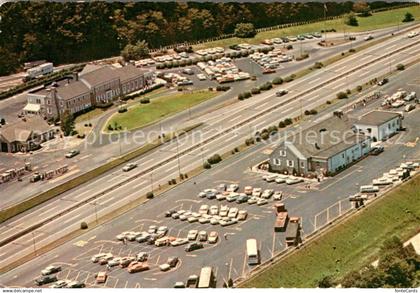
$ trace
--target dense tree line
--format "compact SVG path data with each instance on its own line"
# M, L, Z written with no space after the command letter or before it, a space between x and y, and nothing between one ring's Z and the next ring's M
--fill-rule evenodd
M258 28L293 22L322 18L324 14L324 3L219 3L145 2L111 3L95 1L86 3L64 2L9 2L0 7L1 20L0 25L0 76L14 71L25 61L40 59L46 59L55 63L65 63L90 60L117 55L128 44L135 45L138 41L145 40L151 49L166 45L186 41L198 40L234 32L237 23L251 23ZM339 15L351 11L353 2L327 3L329 16ZM375 2L370 4L371 9L393 5L393 3Z

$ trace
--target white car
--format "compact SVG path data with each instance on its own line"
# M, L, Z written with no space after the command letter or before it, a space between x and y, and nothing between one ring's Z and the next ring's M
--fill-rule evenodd
M271 175L267 175L263 177L263 181L264 180L267 182L273 182L277 177L277 175L275 174L269 174Z
M186 220L192 215L190 211L189 213L188 211L186 212L181 215L180 215L179 219L182 221L185 221Z
M417 36L418 34L418 32L417 31L413 31L408 34L408 38L412 38Z
M114 258L109 261L108 260L108 265L111 267L117 266L119 265L122 258L121 257L118 257Z
M390 105L394 108L398 108L406 104L405 103L403 100L398 100L394 102Z
M211 225L215 225L219 224L220 220L219 218L214 217L210 219L210 223Z
M228 196L226 197L226 201L231 202L236 201L236 200L239 196L239 194L235 192L233 192Z
M284 183L285 183L288 178L287 176L279 175L275 180L275 182L279 184Z
M235 218L231 218L233 219L225 220L221 220L220 223L221 226L228 226L234 224L235 224L239 221Z
M219 214L219 210L218 206L214 205L213 204L210 208L210 215L217 215Z
M208 238L208 242L211 244L217 243L218 237L218 233L215 231L213 231L209 233Z
M252 196L259 197L260 197L262 192L262 188L256 187L258 188L254 188L252 192Z
M190 241L186 238L179 238L171 242L170 243L171 246L178 246L183 245L188 243Z
M168 263L163 263L165 264L159 265L159 269L162 271L166 271L170 270L171 267L170 266Z
M216 195L216 198L218 201L225 200L227 196L228 195L224 192L225 193L220 193Z
M137 167L138 165L135 163L130 163L126 165L121 169L125 172L128 172Z
M189 217L188 217L187 221L190 223L193 223L198 221L198 218L197 218L193 216Z
M230 184L228 188L227 189L228 192L235 192L239 189L239 185L237 184Z
M286 184L289 185L295 184L305 181L301 178L290 178L286 180Z
M206 231L203 230L199 232L198 236L198 240L201 241L207 241L207 238L208 236Z
M238 209L239 208L234 207L230 208L228 215L229 218L236 218L238 214Z
M157 234L164 236L168 231L168 227L166 226L160 226L157 230Z
M194 213L191 213L191 216L198 218L204 215L201 214L196 212L192 212Z
M197 238L198 234L198 230L190 230L188 233L187 238L188 240L193 241Z
M250 206L251 205L257 203L258 199L258 198L253 196L249 198L247 202Z
M201 191L198 195L199 198L205 198L207 194L208 193L202 192Z
M209 206L207 205L202 205L200 208L198 213L201 214L207 214L209 210Z
M221 206L219 214L222 217L226 217L228 215L229 211L229 207L227 206Z
M240 210L238 213L237 219L240 220L246 220L247 216L247 211L245 210Z
M269 202L265 199L261 199L263 198L259 199L257 202L257 206L258 204L259 206L267 204Z
M119 234L116 236L117 240L121 241L126 238L132 233L134 232L132 231L127 231L123 232Z
M206 80L206 76L203 74L197 74L197 78L202 81L205 80Z
M157 229L157 226L156 225L153 225L149 226L147 233L148 232L150 234L156 233Z
M201 225L202 224L210 223L211 218L206 217L202 217L198 219L198 221Z
M276 191L273 196L273 199L276 200L280 200L282 199L283 193L280 191Z
M142 235L142 232L132 232L128 234L127 233L126 239L130 241L134 241L137 237Z
M110 255L111 257L112 255L113 254L105 253L100 253L98 254L97 254L91 257L91 261L94 263L98 262L100 259L106 257Z
M407 102L414 100L416 97L416 92L413 91L411 92L404 97L404 101L408 101Z
M48 266L40 272L44 276L59 272L60 270L61 272L61 267L59 266L52 265Z
M268 189L264 190L264 191L261 196L261 198L268 199L273 195L274 191L273 189Z

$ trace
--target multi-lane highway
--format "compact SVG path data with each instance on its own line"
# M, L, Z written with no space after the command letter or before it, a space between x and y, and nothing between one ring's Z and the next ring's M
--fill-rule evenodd
M406 63L416 60L420 50L420 42L415 39L408 39L404 36L399 36L363 51L293 82L283 85L290 93L282 97L275 97L275 89L242 102L216 110L185 122L190 124L205 121L205 125L178 143L168 144L136 160L140 168L125 174L119 169L108 173L95 180L68 192L53 200L5 223L0 229L0 239L4 239L26 228L51 218L49 222L27 234L2 247L2 255L1 267L32 251L34 241L39 248L68 233L79 228L81 221L93 222L97 216L102 216L132 201L151 189L152 180L155 187L175 177L180 169L183 174L202 164L202 160L215 153L223 153L231 150L257 130L277 123L285 118L299 116L305 109L312 109L334 98L338 91L353 88L387 72L399 63ZM53 216L87 199L116 184L120 186L81 206L58 217ZM332 80L320 88L319 84ZM148 169L153 169L151 172L143 172ZM355 68L359 68L356 72L351 72ZM136 173L142 173L140 177Z
M0 207L4 208L12 205L40 192L54 187L97 166L102 165L113 157L133 149L145 143L145 139L137 139L135 144L130 138L134 135L138 137L139 132L127 134L128 143L116 143L115 135L110 136L100 135L100 130L107 117L94 122L94 130L83 145L77 146L77 142L73 141L64 149L61 144L55 145L55 140L35 154L26 156L19 156L12 160L20 167L24 160L29 160L40 170L46 171L69 163L70 170L66 175L45 182L33 184L29 183L28 177L24 178L23 182L14 182L3 186L5 194L14 194L14 197L3 197ZM237 94L274 78L274 76L260 74L257 81L248 81L233 83L230 91L190 109L153 125L142 128L141 133L148 134L153 133L157 136L161 128L167 132L175 128L181 128L184 123L192 117L208 117L213 115L205 115L211 112L220 115L213 110L227 103L239 103L236 99ZM316 41L308 41L303 45L306 50L310 51L310 58L302 61L285 64L276 74L284 77L292 73L312 65L316 62L348 50L353 47L366 43L361 33L352 44L348 43L330 48L321 48L316 45ZM72 160L64 160L64 154L68 149L77 147L81 149L81 155ZM389 36L391 32L397 32L395 28L373 32L376 39ZM238 67L250 72L248 59L236 60ZM13 165L8 166L6 156L4 161L0 165L0 169L11 169ZM384 42L382 46L398 46L398 42ZM308 86L315 85L321 81L321 77L313 81ZM405 36L408 31L417 26L411 26L410 29L400 30ZM366 57L369 51L365 50L359 56ZM107 143L111 137L115 140L112 144ZM11 108L9 112L16 112L15 108ZM252 101L249 105L255 104L259 101ZM330 76L334 76L335 72L330 72ZM0 104L0 114L3 108ZM375 48L381 48L378 44ZM259 67L255 63L253 67ZM370 51L375 54L376 50ZM300 45L294 44L296 48ZM241 106L245 103L240 102Z

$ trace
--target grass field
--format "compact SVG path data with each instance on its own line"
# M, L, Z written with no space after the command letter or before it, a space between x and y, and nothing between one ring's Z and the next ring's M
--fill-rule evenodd
M138 104L132 107L129 107L127 112L114 114L106 124L104 130L108 131L107 127L116 123L124 129L129 130L136 129L157 121L167 116L187 109L209 99L214 97L219 93L208 91L200 91L198 92L178 93L160 97L151 100L150 104Z
M348 272L355 269L359 269L375 260L380 246L385 239L395 235L405 240L419 229L420 209L420 175L398 188L361 211L358 215L354 216L333 228L320 238L297 251L274 265L262 274L245 282L243 287L316 287L317 281L328 275L332 275L336 278L340 278Z
M411 12L416 20L420 20L420 6L413 6L415 7L410 7L375 13L369 17L358 17L359 26L355 27L346 25L344 22L345 18L320 22L304 25L281 29L258 33L254 38L240 39L242 38L232 38L224 39L212 42L209 42L193 46L194 50L219 46L223 47L227 47L234 44L245 43L255 44L259 43L263 40L278 37L302 34L316 31L320 32L321 30L335 28L337 32L356 32L372 30L395 26L402 23L405 13Z

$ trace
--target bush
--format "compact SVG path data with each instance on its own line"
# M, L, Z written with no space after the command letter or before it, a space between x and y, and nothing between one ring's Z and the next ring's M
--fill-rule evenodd
M222 86L220 85L216 87L216 90L219 91L228 91L230 88L230 86L226 86L224 85Z
M107 128L108 128L109 131L113 131L114 130L111 124L109 124Z
M350 95L351 94L351 90L349 89L346 90L347 95Z
M343 92L339 92L338 94L337 92L337 98L340 99L347 99L348 97L347 93Z
M296 61L300 61L308 58L309 56L309 54L305 53L301 55L297 57L296 56Z
M291 75L286 77L285 77L284 81L286 82L290 82L294 80L293 76Z
M412 14L408 12L405 14L403 21L402 19L402 22L410 22L415 20Z
M85 222L81 222L80 228L83 230L87 229L88 227L87 223Z
M264 132L262 133L261 134L261 139L266 140L269 138L269 133L268 132Z
M352 53L356 52L356 50L352 48L348 50L350 51L348 52Z
M245 140L245 144L248 146L252 144L254 144L254 139L253 138L249 138Z
M359 26L358 21L356 17L352 12L347 18L345 23L350 26Z
M213 155L209 158L208 158L207 162L210 164L216 164L220 162L221 160L222 162L222 159L220 155L219 154L215 154Z
M239 150L236 146L234 149L234 152L239 152Z
M272 84L271 82L267 82L265 83L258 88L262 91L270 90L272 88Z
M243 94L245 99L247 99L251 97L252 97L252 96L251 92L244 92Z
M141 104L146 104L150 103L150 99L148 98L142 98L140 101Z
M154 198L154 193L152 192L147 192L146 197L147 199L151 199Z
M319 69L323 67L323 63L321 62L316 62L313 67L317 69Z
M401 71L405 69L405 66L403 64L399 64L396 66L397 70Z
M5 125L6 123L5 119L3 117L0 121L1 126L2 125Z
M280 121L278 125L279 128L283 128L286 127L286 123L285 125L284 121Z
M238 23L235 28L234 33L236 37L243 38L251 38L255 36L256 35L256 31L253 24L251 23Z
M309 110L305 110L304 113L304 115L310 115L310 111Z
M292 50L293 49L293 45L287 45L286 48L288 50Z
M243 94L244 93L242 93L238 95L238 100L244 100L245 98Z
M251 94L254 95L259 94L261 92L259 88L252 88L251 90Z
M331 103L330 99L329 101L328 99L326 102L327 105L330 105Z
M277 77L273 79L272 83L278 85L283 83L283 79L281 77Z
M176 179L172 179L171 182L174 186L177 182Z
M359 84L356 88L357 91L360 92L362 91L363 87L360 85Z
M204 162L203 167L205 169L210 169L211 168L211 164L207 162Z
M293 120L291 118L287 118L284 120L284 124L287 126L293 124Z

